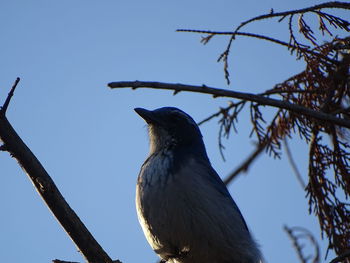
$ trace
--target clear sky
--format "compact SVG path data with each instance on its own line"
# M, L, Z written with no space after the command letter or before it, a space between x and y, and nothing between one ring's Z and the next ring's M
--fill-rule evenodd
M234 44L230 59L231 85L226 85L221 65L215 61L225 47L228 37L214 38L206 47L199 43L200 35L174 32L179 28L222 30L230 30L242 21L257 15L269 12L272 7L276 11L306 7L320 2L299 0L239 1L157 0L143 1L127 0L23 1L13 0L0 3L0 69L0 97L2 102L16 77L21 77L21 81L8 111L8 118L22 138L43 164L69 203L110 256L125 263L140 262L156 262L157 257L147 244L137 220L134 201L136 179L141 166L148 153L146 124L132 110L136 107L153 109L164 106L180 107L198 122L228 103L227 99L215 99L206 95L183 93L174 96L168 91L146 90L111 90L107 88L107 82L129 80L147 80L212 86L246 92L261 92L302 70L303 63L297 61L282 47L256 40L239 38ZM283 225L307 227L316 237L320 238L317 219L308 213L307 199L296 179L285 156L280 161L263 155L246 174L236 179L229 188L268 262L298 262L297 257L286 234L282 231ZM0 253L2 262L49 262L54 258L84 262L74 245L44 204L24 173L8 153L0 153L0 208ZM226 144L226 163L220 156L217 143L218 126L216 119L201 126L208 153L214 167L222 177L226 176L253 150L255 138L249 138L250 128L249 114L245 113L239 119L238 134L232 134ZM288 41L287 26L271 20L248 26L246 31L270 34ZM307 170L307 147L296 138L291 145L297 163L305 178ZM326 246L325 241L322 245L323 258Z

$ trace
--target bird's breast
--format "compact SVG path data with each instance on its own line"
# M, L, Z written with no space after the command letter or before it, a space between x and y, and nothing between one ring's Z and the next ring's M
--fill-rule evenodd
M169 179L173 179L173 170L174 166L173 159L173 154L170 152L159 152L159 153L151 155L146 161L143 165L140 172L138 180L138 184L142 187L158 187L156 188L164 187L168 183Z
M184 214L186 211L183 206L184 202L181 200L182 196L184 178L178 173L174 163L173 157L171 152L165 152L152 156L146 160L140 171L136 192L136 205L138 217L146 237L152 247L157 253L167 257L174 253L175 250L182 250L187 245L176 242L169 242L174 239L179 240L178 234L184 232L182 224L184 220ZM177 245L176 248L172 246Z

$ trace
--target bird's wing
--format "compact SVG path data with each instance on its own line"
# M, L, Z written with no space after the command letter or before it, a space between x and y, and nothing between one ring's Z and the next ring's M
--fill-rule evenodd
M211 164L206 161L202 161L199 165L204 166L206 171L208 172L204 173L201 173L201 176L203 176L203 179L207 180L217 191L225 197L229 199L233 206L235 210L239 215L247 231L249 232L249 230L244 218L237 205L230 194L226 186L220 177L211 165Z

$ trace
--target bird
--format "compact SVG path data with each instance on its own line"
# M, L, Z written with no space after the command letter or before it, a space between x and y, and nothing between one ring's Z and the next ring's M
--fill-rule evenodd
M142 166L137 179L136 194L136 206L137 216L147 241L163 262L174 263L259 263L263 262L263 257L258 244L253 238L241 213L225 185L210 163L199 127L190 115L175 107L164 107L153 110L148 110L141 108L135 108L136 113L142 117L147 124L149 136L149 154Z

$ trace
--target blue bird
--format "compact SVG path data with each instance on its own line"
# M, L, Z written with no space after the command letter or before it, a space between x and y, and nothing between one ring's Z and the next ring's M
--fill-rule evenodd
M170 263L257 263L262 262L262 255L256 243L252 237L241 213L228 191L224 183L210 164L200 130L194 120L187 114L179 109L171 107L165 107L151 111L140 108L134 109L148 124L150 144L150 154L142 166L138 178L136 192L136 207L139 221L148 242L161 259Z

